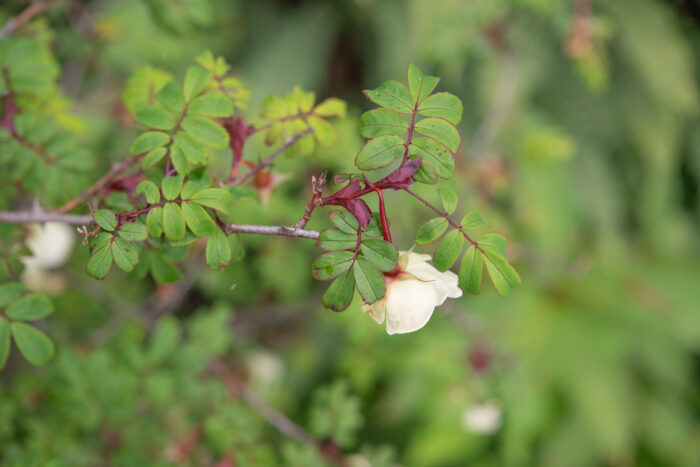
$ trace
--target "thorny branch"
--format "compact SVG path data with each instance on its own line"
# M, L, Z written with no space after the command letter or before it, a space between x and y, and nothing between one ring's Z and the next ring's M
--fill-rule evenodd
M325 187L327 179L326 180L327 175L325 171L317 178L312 175L312 197L308 204L306 205L304 214L294 226L294 228L303 229L310 219L312 212L316 207L321 205L322 193Z

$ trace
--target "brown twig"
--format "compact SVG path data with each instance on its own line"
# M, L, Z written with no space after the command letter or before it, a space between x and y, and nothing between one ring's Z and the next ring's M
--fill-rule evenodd
M312 133L314 130L308 129L300 133L287 137L282 145L276 150L264 159L254 166L239 179L232 180L229 184L234 185L240 185L244 183L252 177L262 169L271 165L273 160L302 138Z
M31 4L16 16L9 19L0 31L0 41L13 33L35 17L45 11L54 4L63 0L43 0Z
M294 228L303 229L308 222L314 209L321 204L322 197L322 193L325 187L327 176L326 172L322 172L318 179L312 175L312 197L308 204L306 205L304 214L294 226Z
M80 195L57 209L57 213L65 214L79 206L104 188L133 164L139 160L145 153L139 153L128 158L113 165L109 172L102 177Z

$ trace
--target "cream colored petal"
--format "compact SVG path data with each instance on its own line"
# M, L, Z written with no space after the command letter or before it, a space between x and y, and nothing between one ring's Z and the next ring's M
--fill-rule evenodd
M380 324L384 321L385 317L386 301L386 297L370 305L366 304L362 304L362 310L370 316L379 324Z
M458 276L454 273L450 271L441 272L428 263L418 263L409 267L406 271L419 279L425 281L435 287L438 299L437 305L441 305L448 298L456 298L462 296L462 291L458 286Z
M431 256L427 254L420 254L409 251L404 253L407 255L407 262L405 266L410 267L411 265L423 263L431 260Z
M387 334L406 333L416 331L424 326L430 318L437 303L437 293L435 287L426 282L415 280L396 281L392 286L391 292L388 296L386 310Z

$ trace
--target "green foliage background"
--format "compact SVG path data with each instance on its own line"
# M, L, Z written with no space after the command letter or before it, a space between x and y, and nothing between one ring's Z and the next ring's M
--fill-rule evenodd
M240 465L324 465L323 450L283 436L243 399L231 396L223 379L210 370L212 357L225 360L250 389L319 439L332 440L348 462L382 465L448 466L453 465L696 465L700 459L698 374L700 331L700 127L698 95L700 13L693 2L639 0L593 1L589 35L574 34L575 2L561 0L321 1L223 1L100 0L57 5L27 27L47 36L57 68L37 71L39 78L58 73L65 100L47 103L46 109L94 155L95 167L59 185L78 192L125 154L138 132L119 102L130 74L143 65L162 68L179 77L203 48L225 57L251 93L249 107L257 110L267 94L288 94L295 85L349 101L349 117L337 124L338 140L332 149L277 162L275 172L293 174L263 207L254 196L235 205L238 223L294 224L309 197L309 175L328 169L333 174L349 170L362 143L358 130L359 113L372 107L360 92L389 79L403 80L408 62L443 79L439 88L457 94L465 104L455 179L450 182L465 209L475 209L510 241L509 255L524 281L504 299L487 286L479 296L447 301L420 332L392 337L361 312L358 297L347 311L337 314L321 308L323 285L311 279L310 264L317 252L310 240L243 236L244 257L218 273L203 268L203 249L184 259L184 282L193 286L183 298L177 286L159 285L114 270L104 282L86 276L87 249L77 246L67 267L51 272L65 283L52 298L56 312L39 326L56 340L56 357L42 368L31 367L14 353L0 376L0 455L3 465L212 465L230 456ZM410 199L389 192L387 202L395 243L408 250L416 228L431 215ZM492 400L502 409L502 428L490 435L471 432L463 424L464 410ZM0 7L1 22L21 11L26 2L9 0ZM176 448L194 431L200 442L182 458ZM73 197L47 182L45 194L58 202ZM315 212L308 228L321 229L331 225L323 212ZM8 187L0 187L2 209L10 209ZM249 144L247 157L255 161L261 145ZM3 225L3 241L20 233Z

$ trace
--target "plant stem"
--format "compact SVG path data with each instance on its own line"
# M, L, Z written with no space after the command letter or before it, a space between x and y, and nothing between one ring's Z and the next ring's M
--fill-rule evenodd
M9 19L0 31L0 40L2 40L13 33L35 17L45 11L60 0L45 0L36 2L30 5L16 16Z
M314 131L308 128L307 130L289 137L285 141L278 149L257 164L253 167L239 179L232 180L227 184L234 185L240 185L246 182L262 169L270 165L274 159L285 151L300 139L312 133Z
M106 174L80 195L57 209L57 213L65 214L79 206L100 191L110 183L133 164L139 160L146 153L144 152L132 156L114 165L107 174Z
M429 202L408 188L402 189L408 193L428 207L441 217L447 220L450 225L454 228L460 231L467 241L477 248L479 251L483 251L476 241L471 238L464 230L461 225L457 224L449 218L448 214L442 212L434 206Z
M383 235L384 240L393 244L386 215L385 206L383 196L380 188L374 186L374 190L377 193L379 202L379 208L380 218Z

